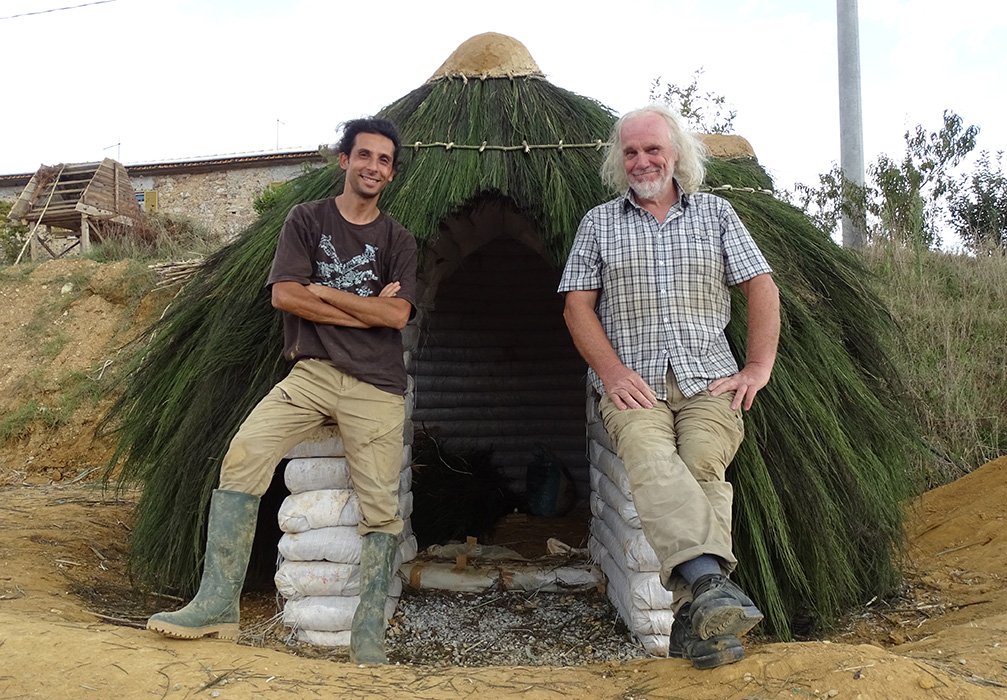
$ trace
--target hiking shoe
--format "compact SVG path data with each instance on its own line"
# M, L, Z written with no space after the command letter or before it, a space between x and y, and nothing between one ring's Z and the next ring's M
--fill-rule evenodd
M740 661L744 656L744 650L740 641L736 636L728 634L716 636L709 639L702 639L694 632L690 614L690 604L686 603L675 616L675 621L672 628L669 647L669 657L687 659L698 669L709 669Z
M702 639L707 640L724 635L743 636L762 620L764 616L741 588L721 574L709 574L698 579L692 586L693 598L691 608L692 630Z

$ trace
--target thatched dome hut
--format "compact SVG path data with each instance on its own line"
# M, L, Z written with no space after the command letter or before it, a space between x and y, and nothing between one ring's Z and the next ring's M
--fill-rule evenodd
M382 196L381 208L413 232L421 246L421 296L411 368L415 384L414 425L433 430L454 450L488 450L507 481L519 483L532 452L543 445L584 482L584 369L564 329L556 283L579 220L589 208L611 197L597 176L604 142L616 117L603 105L550 84L519 41L492 33L467 40L427 82L379 112L399 125L405 146L403 168ZM894 328L858 260L819 231L803 213L765 193L773 184L741 140L733 139L722 157L710 162L707 185L730 200L773 266L782 297L783 327L775 376L751 413L747 438L731 472L736 491L736 547L741 565L738 574L766 612L770 630L789 637L797 620L828 621L844 608L891 590L899 575L893 562L902 539L902 501L909 489L909 467L916 440L900 385L888 358ZM120 430L121 479L143 482L131 557L138 576L152 585L190 591L198 579L207 505L227 443L250 408L288 370L280 356L281 326L264 286L279 229L289 208L299 202L332 196L342 189L342 173L335 164L301 176L282 188L274 204L239 239L210 258L173 304L138 359L110 419ZM738 295L728 336L740 357L745 353L744 298Z

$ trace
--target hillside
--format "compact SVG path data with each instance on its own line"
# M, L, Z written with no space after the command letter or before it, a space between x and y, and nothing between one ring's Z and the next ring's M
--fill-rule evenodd
M110 440L94 438L97 421L109 404L110 390L123 368L123 347L160 314L171 295L165 292L150 293L152 275L145 265L129 261L101 264L90 260L68 259L38 265L0 268L0 333L6 339L0 370L0 483L61 483L108 461L113 444Z

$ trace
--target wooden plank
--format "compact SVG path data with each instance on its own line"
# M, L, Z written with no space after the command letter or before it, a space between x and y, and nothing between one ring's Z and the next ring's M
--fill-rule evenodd
M74 201L67 203L62 203L57 206L50 206L46 208L43 216L43 208L38 208L38 211L33 211L29 213L29 218L33 216L37 219L40 215L47 219L52 216L67 213L76 212L76 202Z
M85 191L87 185L82 185L78 183L62 183L55 189L55 196L70 194L76 194Z
M116 216L116 212L102 209L86 204L83 202L78 202L75 208L77 212L85 213L100 218L110 218Z
M82 165L67 166L63 169L64 176L69 177L87 175L89 179L97 169L94 164L80 164Z

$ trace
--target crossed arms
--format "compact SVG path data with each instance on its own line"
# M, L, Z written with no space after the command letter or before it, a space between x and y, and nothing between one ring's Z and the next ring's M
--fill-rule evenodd
M400 287L399 282L393 282L384 287L377 297L365 297L317 284L303 285L298 282L286 281L272 284L272 303L273 307L316 323L355 328L389 327L401 330L408 321L411 309L410 301L396 297Z

